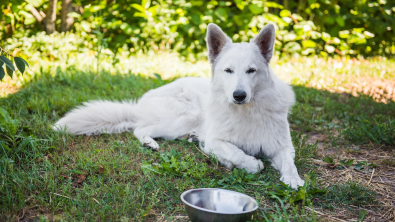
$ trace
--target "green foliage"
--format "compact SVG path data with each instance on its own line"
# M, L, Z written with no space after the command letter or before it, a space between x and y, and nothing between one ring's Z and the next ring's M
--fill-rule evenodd
M247 173L245 169L239 169L235 168L226 176L225 176L216 183L224 188L225 188L229 186L238 185L248 185L246 184L253 185L267 185L269 184L261 180L259 180L260 175L258 174Z
M392 27L394 23L395 3L391 1L381 1L377 0L369 3L348 0L344 2L334 2L324 0L294 1L285 8L281 5L274 1L237 0L211 1L150 1L128 0L121 2L100 0L94 3L84 0L78 2L78 10L68 14L76 19L73 31L84 38L92 39L98 29L108 41L109 48L116 53L121 49L134 52L166 49L179 52L185 56L195 54L202 56L206 49L204 39L206 26L211 22L219 24L224 31L235 41L247 41L257 34L264 25L270 23L275 23L277 27L276 49L278 54L299 54L306 55L317 54L322 56L335 55L395 55L395 31ZM3 4L2 8L4 21L0 29L0 37L11 37L20 38L38 33L42 28L29 11L33 5L39 11L45 11L48 3L44 1L30 1L26 2L13 1Z
M354 169L359 170L360 170L364 169L369 171L372 172L372 168L374 167L378 167L378 165L373 163L371 163L364 161L358 161L358 162L354 167Z
M265 193L271 198L281 200L281 202L287 203L294 204L301 201L303 205L310 205L313 197L318 195L323 195L327 193L326 189L321 188L316 175L314 171L312 171L307 175L305 175L305 183L303 187L299 187L297 191L294 190L287 185L281 182L280 184L276 184L269 188L274 188Z
M192 177L197 179L201 179L205 177L208 173L212 173L214 171L207 167L207 163L203 161L196 160L196 157L189 154L185 156L173 149L171 149L170 152L164 152L159 155L160 159L159 163L144 163L141 167L144 173L152 173L170 175L184 177Z
M291 8L295 8L300 15L313 21L321 30L339 38L341 42L335 46L341 51L346 50L348 54L379 55L395 55L395 33L394 26L395 2L378 0L370 1L355 1L351 0L337 1L315 0L310 0L306 1L292 1Z
M327 195L321 197L322 202L319 202L318 205L320 205L324 208L334 209L342 205L347 206L351 205L358 206L373 204L377 203L376 197L374 192L370 190L366 187L356 182L351 182L349 181L342 184L334 184L329 187L328 186L328 190Z
M0 80L1 82L5 75L5 73L3 67L4 63L8 75L12 78L13 76L13 72L16 71L16 70L11 60L6 57L8 56L14 59L15 64L18 70L23 74L25 70L25 66L27 65L29 67L28 63L23 59L19 57L15 57L6 53L0 46L0 52L2 52L2 54L0 56Z
M379 144L391 145L395 145L395 120L382 115L377 115L372 119L364 119L358 118L352 115L349 121L349 127L344 130L343 133L346 139L354 143L359 144L363 144L371 142Z
M292 130L291 133L292 140L295 150L295 156L297 157L296 164L297 166L306 165L312 157L316 156L317 152L317 143L308 143L308 141L309 135L303 135L303 133Z
M11 118L7 111L0 107L0 159L3 163L8 162L15 162L13 161L22 162L28 162L34 160L38 158L41 152L40 151L46 149L42 147L40 148L39 140L31 136L24 135L24 131L29 131L29 129L25 127L21 127L19 121Z

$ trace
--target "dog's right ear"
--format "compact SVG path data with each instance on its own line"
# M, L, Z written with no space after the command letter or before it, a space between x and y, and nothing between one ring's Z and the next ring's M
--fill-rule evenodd
M228 37L226 35L221 29L221 28L216 25L212 23L210 23L207 28L207 36L206 34L207 40L207 46L209 55L208 56L211 63L213 63L215 59L221 51L226 44L232 43L232 40Z

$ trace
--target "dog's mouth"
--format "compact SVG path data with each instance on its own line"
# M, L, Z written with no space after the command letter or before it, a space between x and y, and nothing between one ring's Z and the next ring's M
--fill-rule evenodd
M243 105L247 103L246 101L239 101L241 102L237 101L235 101L234 99L233 104L239 105Z

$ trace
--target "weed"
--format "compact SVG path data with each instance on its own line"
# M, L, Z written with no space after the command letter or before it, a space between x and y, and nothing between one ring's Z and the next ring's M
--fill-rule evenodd
M170 152L164 152L159 155L160 159L159 163L145 163L142 167L143 172L149 172L153 173L171 175L190 178L191 177L198 179L205 177L208 173L213 173L212 169L207 167L208 164L205 162L196 160L196 157L189 154L185 155L180 153L171 148Z
M355 206L362 206L377 203L375 193L364 186L355 182L351 182L350 181L340 184L334 184L329 187L327 195L326 195L321 198L322 202L318 202L318 205L321 205L323 208L334 209L339 207L352 205Z
M372 119L361 119L353 116L350 118L349 127L343 131L345 139L349 140L354 143L361 144L370 142L378 144L384 144L394 146L395 144L395 121L390 118L386 117L382 115L377 115Z
M291 131L291 133L293 144L295 148L295 153L296 159L295 163L297 167L301 166L306 167L310 165L310 159L315 156L316 156L317 152L317 143L311 144L307 142L309 137L308 135L303 136L303 132Z

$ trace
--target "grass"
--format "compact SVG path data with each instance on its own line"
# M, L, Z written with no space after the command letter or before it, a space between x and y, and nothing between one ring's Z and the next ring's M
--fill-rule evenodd
M0 99L0 106L10 114L9 122L16 119L15 144L2 138L0 169L0 219L5 221L24 220L147 221L187 221L186 213L179 197L182 192L188 189L202 187L218 187L242 192L254 197L258 202L260 207L254 219L258 221L309 221L341 219L348 220L364 217L372 219L378 214L389 220L395 214L385 204L393 203L393 199L385 199L391 190L379 189L377 185L379 179L373 176L392 168L394 163L393 144L381 140L390 136L362 141L357 138L364 135L352 129L360 126L360 120L371 120L385 132L393 126L386 123L395 119L395 103L388 99L384 103L370 95L353 96L351 92L337 91L341 86L345 89L351 78L370 70L369 77L388 79L379 75L383 73L395 73L395 62L389 61L363 60L362 65L336 59L336 63L343 63L342 68L330 68L331 60L323 60L317 65L314 58L286 59L274 61L274 68L281 77L294 85L297 101L290 115L293 142L296 150L296 164L300 173L306 181L306 185L296 192L279 182L280 175L264 159L265 170L258 174L249 174L239 169L228 171L212 157L208 157L199 152L195 144L183 140L165 141L160 139L161 152L154 152L141 146L131 133L94 136L74 136L52 131L49 126L71 109L85 101L96 99L123 100L138 98L147 91L167 83L186 72L187 75L199 75L197 66L187 72L188 64L172 57L166 72L174 71L175 75L165 75L164 79L153 77L152 73L160 73L158 66L166 61L167 56L154 58L147 56L140 57L138 61L149 60L151 65L139 64L132 66L144 66L140 75L132 74L129 69L125 71L104 68L100 74L80 67L76 64L61 68L37 61L28 75L12 80L6 79L6 84L17 89L12 93L3 92L4 97ZM381 151L380 167L353 169L358 162L364 160L361 153L377 150ZM320 161L327 150L334 150L333 164ZM355 164L348 166L337 166L344 155L355 160ZM203 68L206 75L208 65L207 61L199 61ZM323 135L324 139L317 141L313 140L316 134ZM386 181L379 185L386 187Z

